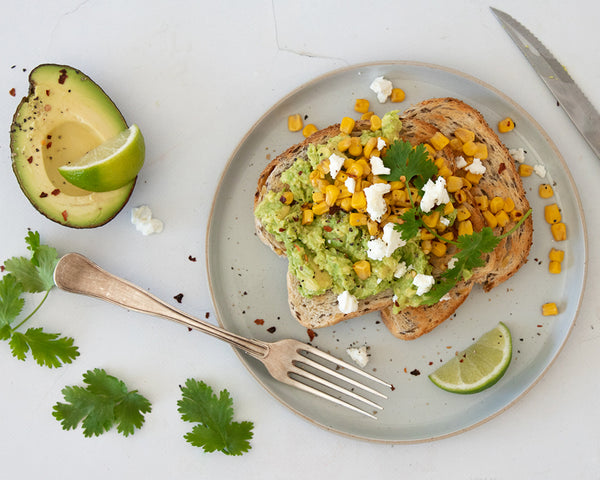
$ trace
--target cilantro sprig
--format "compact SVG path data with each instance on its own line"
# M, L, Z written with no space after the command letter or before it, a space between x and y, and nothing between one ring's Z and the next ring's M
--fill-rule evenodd
M85 437L98 436L108 431L116 424L118 432L127 437L141 427L145 421L144 414L151 412L151 405L149 401L135 390L129 391L124 382L115 377L108 374L102 369L95 369L86 371L82 378L87 387L77 386L67 386L61 390L66 403L57 402L54 406L52 414L61 424L64 430L74 429L81 423Z
M185 384L181 387L182 397L178 402L178 410L183 421L198 423L184 437L192 446L201 447L206 452L220 451L227 455L241 455L251 449L249 441L253 436L253 423L248 421L240 422L233 422L233 402L227 390L222 390L218 396L214 394L212 388L205 383L194 379L188 379Z
M30 258L22 256L12 257L5 261L4 266L7 273L0 280L0 340L8 341L13 356L24 361L29 353L39 365L54 368L70 363L79 355L78 349L74 344L73 338L63 337L57 333L47 333L41 328L29 328L24 332L18 331L31 317L37 313L46 300L50 291L54 286L53 274L58 258L56 250L50 246L41 244L39 233L29 231L25 239L28 249L32 253ZM25 305L24 293L44 293L43 297L37 306L26 316L17 323Z
M408 142L401 140L397 140L392 142L383 158L384 166L390 168L390 174L380 176L387 181L396 181L400 180L404 177L406 184L410 183L417 188L421 190L428 180L438 173L438 169L434 162L430 160L429 155L423 144L420 144L414 147Z

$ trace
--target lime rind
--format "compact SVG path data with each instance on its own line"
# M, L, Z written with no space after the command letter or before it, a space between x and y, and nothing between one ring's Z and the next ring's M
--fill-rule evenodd
M448 361L429 376L430 380L441 389L454 393L465 394L478 393L494 385L502 378L511 362L512 356L512 341L510 331L504 323L500 322L497 327L483 335L478 341Z

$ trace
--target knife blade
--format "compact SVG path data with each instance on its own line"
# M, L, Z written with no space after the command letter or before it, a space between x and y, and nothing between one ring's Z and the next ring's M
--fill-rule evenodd
M557 60L553 55L529 30L511 16L490 6L492 11L505 30L524 55L539 76L557 100L572 122L592 149L596 156L600 159L600 115L577 85L564 67Z

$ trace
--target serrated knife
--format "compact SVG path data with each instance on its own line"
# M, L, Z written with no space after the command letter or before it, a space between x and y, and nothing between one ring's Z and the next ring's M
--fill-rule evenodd
M600 158L600 115L571 77L566 70L543 44L525 27L509 15L497 9L490 7L495 16L557 100L581 134L590 146L598 158Z

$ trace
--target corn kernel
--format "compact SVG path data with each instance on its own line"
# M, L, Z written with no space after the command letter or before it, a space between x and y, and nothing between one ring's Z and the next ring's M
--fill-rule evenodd
M382 122L380 117L376 115L372 115L370 118L370 127L371 131L375 131L381 129L382 125Z
M454 211L455 210L454 206L451 202L447 202L449 203L445 204L443 212L444 215L448 215Z
M370 277L371 273L371 266L368 260L361 260L354 263L353 268L356 274L361 280L365 280Z
M422 217L423 223L427 226L431 228L435 228L439 220L440 216L440 215L439 211L433 211L433 212L429 214Z
M303 126L303 122L302 117L298 114L294 114L289 116L288 117L288 127L289 131L294 132L296 132L302 130Z
M561 263L556 261L553 261L549 262L549 273L556 274L562 273L561 272Z
M458 191L459 190L463 187L463 179L460 177L455 176L451 175L446 180L446 189L449 193L453 193Z
M463 144L461 140L457 138L452 138L449 143L449 145L454 151L458 151L458 152L462 151L462 148Z
M478 185L483 175L479 174L475 174L469 171L465 174L465 180L469 182L470 184L474 185ZM471 188L468 185L467 188Z
M423 227L420 231L420 239L423 240L433 240L435 237L435 235L424 228Z
M440 132L438 131L431 137L429 141L434 148L439 151L443 149L448 144L450 140L444 135Z
M361 120L370 120L371 116L372 117L374 113L375 112L370 111L363 113L361 116Z
M363 166L357 162L355 160L346 170L346 172L349 176L357 178L363 176L364 174Z
M552 187L548 184L541 184L539 187L538 192L540 197L545 199L549 198L553 196L553 191Z
M432 241L431 253L437 257L441 257L446 254L447 250L447 246L445 243L438 241L434 241L433 243Z
M504 199L501 197L494 197L490 202L489 206L489 210L494 214L498 213L499 211L503 209L504 205Z
M550 316L557 315L558 313L558 309L556 304L552 302L553 303L547 303L542 306L542 315L546 316Z
M392 92L390 98L391 102L396 103L404 101L406 96L404 91L402 89L398 88L392 88Z
M566 231L566 226L564 223L560 222L551 225L551 232L555 241L562 241L566 240L567 236Z
M477 151L477 147L474 141L468 141L463 144L463 153L468 156L474 156Z
M349 135L353 130L355 125L355 120L350 117L344 117L341 122L340 126L340 130L341 132Z
M423 240L420 245L421 250L426 254L428 254L431 252L432 248L432 244L431 240Z
M351 144L351 136L350 138L349 136L344 138L338 142L337 147L338 150L343 153L343 152L347 151Z
M349 197L341 199L339 203L339 205L344 211L348 212L352 209L351 202L352 204L352 199L350 195Z
M375 137L371 137L364 146L362 152L366 158L370 158L371 154L377 145L377 138Z
M389 182L392 191L397 190L403 189L405 187L405 183L401 181L391 181L393 182Z
M435 157L437 152L436 151L430 144L426 143L423 144L423 145L425 149L431 157Z
M552 261L561 262L564 260L565 252L562 250L551 248L550 252L549 253L549 259Z
M516 210L512 210L510 213L511 220L515 222L519 222L523 216L523 212L515 209Z
M319 191L315 191L312 195L312 199L314 203L320 203L324 201L325 199L325 195L323 192Z
M444 165L443 167L438 170L438 175L447 179L447 178L451 176L452 172L448 167Z
M355 192L352 196L352 198L351 205L353 209L358 210L364 210L366 207L366 197L363 191L358 191L360 192Z
M312 209L306 209L302 211L302 225L306 225L312 223L314 219L314 213Z
M479 196L475 196L475 201L480 211L484 211L488 209L489 205L489 200L487 196L485 195L481 195Z
M328 185L325 190L325 200L326 204L330 207L334 205L340 193L340 188L334 185Z
M475 145L476 149L474 155L472 156L479 158L480 160L484 160L488 158L488 154L487 145L483 143L480 142L476 142Z
M312 211L313 211L315 215L322 215L328 212L329 211L329 207L324 201L316 204L313 204Z
M318 130L316 126L313 124L309 124L305 126L302 131L303 136L306 138L310 136Z
M471 214L467 207L463 204L462 204L456 209L457 215L456 217L458 221L462 221L466 220L471 217Z
M348 150L348 153L352 156L356 157L360 156L363 150L363 148L360 142L360 138L358 137L352 137L350 146Z
M293 202L294 198L293 193L288 191L287 192L283 192L280 197L280 201L286 205L290 205Z
M530 177L533 172L533 167L530 165L524 164L520 164L518 170L519 175L522 177Z
M367 162L365 158L361 158L357 160L357 163L362 166L363 172L363 176L368 176L371 172L371 168L369 162Z
M316 186L317 190L323 192L321 193L325 193L327 186L331 185L330 184L328 180L324 179L317 179L316 182Z
M447 232L440 236L446 241L453 241L454 239L454 234L452 231L448 231L450 232Z
M515 128L515 124L513 120L509 117L506 117L498 123L498 131L501 133L506 133L513 130Z
M507 225L509 223L510 219L506 211L502 210L500 210L495 216L497 220L499 226L503 227Z
M361 113L363 114L368 112L369 110L369 101L366 99L356 99L354 109L356 112Z
M546 205L544 209L544 216L547 223L551 224L555 224L561 221L562 219L561 213L559 208L557 204L553 204L549 205Z
M498 224L498 222L495 215L489 211L484 211L482 214L486 222L487 226L491 228L495 228Z
M316 169L320 171L321 173L326 174L330 173L330 163L329 159L324 159L317 165Z
M349 222L351 226L362 226L367 225L368 218L366 214L362 213L353 212L349 214Z
M467 195L465 191L461 189L454 193L454 197L455 199L458 203L462 203L466 202L467 198Z
M369 219L367 222L367 227L368 231L371 236L376 236L379 232L379 227L378 223L374 221Z
M468 142L472 142L475 140L475 136L474 132L465 128L460 128L460 127L455 130L454 135L456 138L460 140L463 144Z
M504 198L504 204L502 209L506 212L509 213L513 210L514 210L515 206L513 199L509 197L505 197L507 198Z
M472 235L473 233L473 226L471 221L470 220L466 220L462 222L459 222L458 227L458 234L459 236L466 235Z

